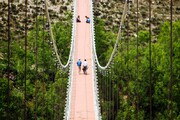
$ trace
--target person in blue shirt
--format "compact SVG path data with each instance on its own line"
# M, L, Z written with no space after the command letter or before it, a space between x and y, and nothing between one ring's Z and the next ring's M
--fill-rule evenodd
M90 18L86 16L85 15L86 19L86 23L90 23Z
M81 65L82 63L80 59L77 61L77 65L79 69L79 74L81 71Z

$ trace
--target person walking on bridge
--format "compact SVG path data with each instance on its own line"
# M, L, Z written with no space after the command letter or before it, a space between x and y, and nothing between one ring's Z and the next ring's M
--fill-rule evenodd
M76 22L81 22L79 14L77 18L76 17Z
M86 16L85 15L86 21L86 23L90 23L90 18Z
M81 71L81 65L82 63L80 59L77 61L77 65L79 69L79 74Z
M83 71L86 76L87 74L88 64L86 60L87 59L84 60L82 66L83 64Z

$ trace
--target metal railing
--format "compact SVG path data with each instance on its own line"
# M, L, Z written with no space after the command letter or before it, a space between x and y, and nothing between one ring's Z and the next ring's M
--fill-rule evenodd
M73 22L72 35L72 39L73 43L70 44L73 44L72 50L72 54L71 59L72 60L70 65L69 76L68 87L66 99L66 106L64 112L64 120L69 120L70 118L71 106L71 102L72 86L73 75L74 71L72 70L74 70L72 62L73 64L74 62L74 57L75 53L74 55L75 47L75 43L74 45L75 41L76 31L75 33L76 29L76 0L73 0L73 4L74 8L73 11L74 9L73 14Z
M91 29L90 27L91 31L90 29L91 38L92 52L91 50L92 56L92 69L93 67L92 72L93 88L94 103L95 117L96 120L100 120L102 119L100 110L99 97L98 98L99 94L98 95L99 91L98 87L97 72L97 65L95 61L96 61L94 51L94 44L93 46L94 42L94 29L93 18L92 20L93 16L93 2L94 1L90 0L90 7L91 5L90 10L90 17L92 22L90 23L91 25Z
M92 70L93 76L92 74L93 78L94 86L93 85L94 93L94 104L95 108L96 120L101 120L102 118L100 110L100 106L99 95L98 96L99 92L98 86L97 71L97 67L101 70L103 71L109 68L113 60L118 47L119 41L120 39L121 41L121 29L123 25L124 27L124 22L127 14L128 6L128 1L125 2L123 13L121 20L120 26L119 29L118 34L115 45L114 46L112 53L109 60L108 59L108 63L104 66L101 66L98 60L97 54L96 53L95 36L94 24L93 5L93 1L91 0L91 11L90 15L91 23L90 22L91 26L91 33L92 50L93 48L92 53L93 60L92 58L93 65L92 63L93 72Z
M51 26L51 23L48 10L47 1L48 0L45 0L45 6L47 21L48 21L49 31L53 47L54 53L55 51L56 58L59 64L61 69L68 69L69 67L69 75L67 88L66 103L64 111L64 120L69 120L70 118L71 101L72 86L73 72L73 64L72 64L74 60L73 54L74 52L75 46L74 42L75 44L75 40L76 32L75 34L76 28L76 0L73 0L74 8L73 14L73 18L72 23L73 23L72 28L71 45L68 61L67 61L66 65L63 65L59 57L59 54L58 54L56 42L55 43L54 37Z

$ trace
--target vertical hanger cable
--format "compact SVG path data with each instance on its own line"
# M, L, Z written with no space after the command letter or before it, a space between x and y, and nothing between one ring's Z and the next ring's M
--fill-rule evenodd
M24 70L24 110L23 112L24 118L22 119L26 120L27 119L26 104L26 93L27 95L26 90L26 86L27 72L27 18L28 20L27 12L27 8L28 10L27 5L27 0L25 0L25 54L24 58L25 56Z
M137 18L136 23L136 32L137 36L136 43L136 58L137 56L136 61L136 78L138 85L138 87L140 87L139 82L139 77L138 79L139 75L139 44L138 46L139 42L139 34L138 36L139 28L139 15L138 17L139 13L139 1L137 0L137 5L136 9L137 13L136 20ZM136 116L138 120L139 118L139 92L137 91L136 95L137 93L137 116Z
M38 22L38 0L36 0L36 12L35 10L36 14L36 19L35 17L36 21L36 32L35 45L36 43L35 53L36 59L35 57L36 61L35 59L36 63L35 62L36 70L36 74L35 89L35 120L39 119L38 118L37 114L38 110L37 111L38 107L38 99L37 94L38 90L37 86L38 74L38 36L39 32L38 29L39 31Z
M149 80L150 84L150 90L149 97L150 101L149 99L150 105L150 120L152 120L152 111L153 113L152 108L152 67L151 56L152 58L151 53L152 55L151 50L151 0L149 0L149 78L150 82Z
M11 33L10 28L10 13L11 15L10 10L10 2L12 1L8 0L8 64L7 68L8 72L8 79L7 88L8 86L7 91L7 109L6 107L7 120L11 119L9 117L9 113L10 109L9 111L10 101L10 56L11 52L10 51L11 38L10 31Z
M172 18L173 20L172 16L173 12L172 14L172 8L173 2L174 1L170 0L170 44L169 42L170 46L169 45L170 49L170 67L169 65L170 69L170 74L169 89L169 99L168 97L169 101L168 105L169 107L168 106L169 111L168 109L170 116L168 117L172 120L173 118L172 103L172 91L173 77L173 38L172 40L173 35L173 31Z

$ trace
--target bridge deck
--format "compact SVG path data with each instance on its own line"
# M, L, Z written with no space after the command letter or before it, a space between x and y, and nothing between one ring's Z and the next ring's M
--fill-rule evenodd
M94 103L93 99L94 99L93 93L93 89L92 70L92 48L91 43L90 28L90 24L86 23L85 20L86 22L85 16L90 16L90 0L77 0L77 15L79 15L81 20L81 23L77 23L76 34L75 51L74 60L75 60L73 64L74 69L72 85L72 91L71 104L70 119L73 120L95 120L95 116ZM83 63L84 59L87 59L88 65L87 75L84 75L82 69L80 73L78 73L78 68L76 65L76 63L79 58Z

